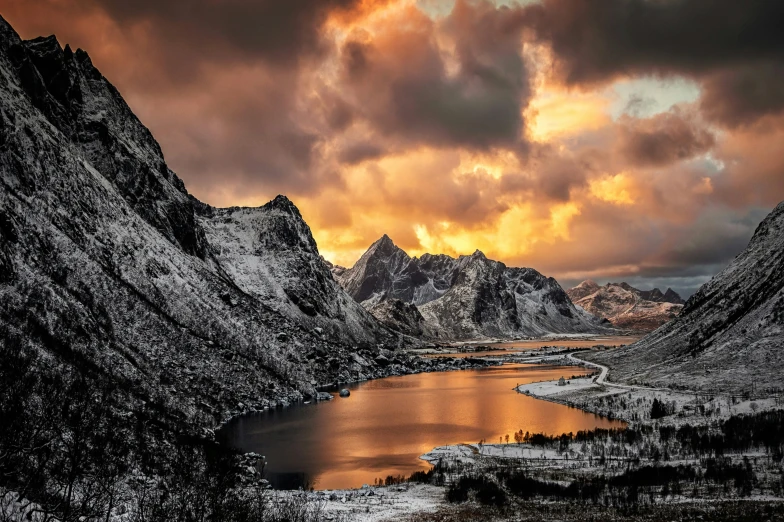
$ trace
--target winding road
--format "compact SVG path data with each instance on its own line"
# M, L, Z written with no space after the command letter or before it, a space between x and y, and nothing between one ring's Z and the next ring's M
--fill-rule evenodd
M571 352L567 357L579 364L600 369L600 373L598 377L595 377L593 381L595 384L604 385L617 388L627 389L632 391L637 390L666 391L671 391L670 389L664 388L649 387L637 385L632 386L608 382L606 380L609 371L608 367L597 363L588 361L576 357Z

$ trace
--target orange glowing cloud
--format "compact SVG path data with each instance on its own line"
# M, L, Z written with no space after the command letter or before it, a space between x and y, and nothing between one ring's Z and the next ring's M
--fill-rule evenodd
M603 201L618 205L633 205L635 201L634 193L635 189L631 180L631 176L628 173L623 172L613 175L607 175L589 182L590 191L592 196Z
M540 142L546 142L555 138L601 128L610 123L609 109L612 99L602 93L584 93L577 91L567 91L555 89L540 92L533 98L526 112L529 119L528 131L533 139Z
M784 158L779 150L784 134L779 88L758 104L746 85L778 85L782 76L776 63L734 68L740 59L715 55L703 69L700 53L653 38L654 54L625 39L631 33L606 30L600 11L572 9L580 0L546 0L529 4L500 6L485 0L459 0L447 6L413 0L305 0L300 3L193 0L185 11L175 2L96 2L92 0L5 1L2 14L27 38L56 33L62 42L87 49L97 67L111 80L160 142L168 163L195 196L215 206L261 205L279 193L287 194L300 208L327 260L349 266L384 232L410 253L470 254L477 249L511 265L532 266L546 274L566 278L699 273L703 279L740 249L753 231L757 215L784 198ZM696 98L669 103L652 112L633 111L647 102L629 86L653 76L660 79L685 78L701 89ZM721 19L709 19L715 37L723 35Z

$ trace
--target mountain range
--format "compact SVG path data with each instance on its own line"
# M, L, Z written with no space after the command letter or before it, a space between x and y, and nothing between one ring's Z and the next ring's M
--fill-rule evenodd
M554 333L586 333L606 331L606 324L573 305L568 296L553 278L549 278L530 268L513 268L488 258L478 250L471 255L455 258L442 254L411 257L385 234L365 252L352 268L332 267L332 273L347 293L373 313L380 321L399 331L418 332L425 337L443 339L475 339L501 337L539 336Z
M240 455L218 443L213 428L238 414L325 397L318 386L420 371L441 371L487 365L486 359L421 358L405 349L425 346L425 341L536 337L549 334L610 333L616 328L654 331L630 346L580 355L610 367L611 381L696 390L720 396L745 392L751 387L781 395L784 363L784 203L779 204L757 229L746 250L684 303L672 289L641 291L623 282L600 286L589 280L565 292L555 280L529 268L511 268L478 252L457 257L427 254L412 258L384 234L351 268L335 267L322 258L310 229L293 202L283 195L258 208L216 208L193 197L165 161L160 145L84 51L61 46L54 36L23 40L0 16L0 400L0 498L21 506L29 519L40 501L64 520L125 518L129 512L116 495L127 495L167 519L193 509L188 519L249 520L257 518L225 516L226 510L248 505L251 479L261 454ZM101 505L101 512L83 507L70 511L75 503ZM255 513L268 513L264 499ZM200 504L213 506L209 517Z
M657 288L646 291L639 290L625 283L608 283L604 286L600 286L592 280L585 280L577 286L567 290L567 294L574 303L597 317L604 318L618 328L640 331L652 331L677 316L683 306L684 302L678 294L669 288L663 293Z
M315 384L373 372L378 351L417 342L383 326L336 283L321 259L311 232L294 204L282 195L260 208L215 209L189 195L179 177L168 167L158 143L130 109L116 88L96 69L86 51L62 47L54 36L24 40L0 17L0 336L2 341L47 355L43 360L107 372L128 383L137 397L150 397L164 389L177 410L193 416L221 414L240 405L260 407L269 397L316 395Z
M621 349L592 355L593 360L611 366L611 379L629 383L642 382L654 385L698 389L724 394L748 391L753 387L757 390L770 392L781 391L784 366L784 212L783 201L760 223L746 249L725 268L688 299L678 317L635 343Z

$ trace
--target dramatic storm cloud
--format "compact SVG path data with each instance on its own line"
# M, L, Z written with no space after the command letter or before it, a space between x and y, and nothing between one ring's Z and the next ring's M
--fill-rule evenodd
M55 33L61 43L84 48L161 143L168 162L195 196L215 205L256 205L284 192L300 206L325 256L349 266L370 243L385 233L414 255L427 251L466 255L478 248L510 264L532 266L569 284L585 278L665 285L690 293L743 248L761 217L784 196L784 55L784 3L764 0L552 0L516 2L457 0L138 1L100 0L0 0L0 12L27 38Z
M781 22L784 18L784 3L765 0L715 0L710 2L686 0L546 0L525 10L523 23L532 28L537 40L552 47L558 73L568 85L594 84L609 81L623 76L655 74L662 75L682 74L704 82L703 110L723 123L737 125L784 109L784 34L781 30Z

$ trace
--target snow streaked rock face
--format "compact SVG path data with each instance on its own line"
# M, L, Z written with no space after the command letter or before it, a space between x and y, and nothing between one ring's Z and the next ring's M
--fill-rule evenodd
M508 268L502 263L487 259L480 251L456 259L445 255L426 254L419 258L409 256L386 235L373 244L351 269L333 268L333 274L347 292L369 309L379 320L401 331L420 329L425 336L446 339L478 339L492 337L536 336L552 333L576 333L601 331L603 327L600 321L574 306L556 281L528 268ZM424 320L401 329L400 321L389 322L386 308L378 305L390 299L417 306Z
M314 383L359 372L351 353L396 347L402 337L381 326L337 286L322 263L310 231L291 202L281 197L258 209L213 209L188 195L181 180L168 168L157 142L126 105L119 93L93 66L86 51L62 48L54 37L23 41L0 17L0 338L39 349L49 360L111 371L141 398L163 394L182 412L219 416L238 404L259 405L264 398L315 392Z
M213 255L224 272L245 292L265 302L272 308L304 325L308 328L322 328L327 336L347 342L377 342L385 340L397 342L365 309L353 300L335 281L320 255L310 230L295 205L283 195L261 207L217 209L203 204L198 207L198 222L204 229Z
M398 299L404 302L422 304L438 296L438 290L434 288L430 275L422 270L418 261L409 257L407 253L395 245L388 236L384 235L368 249L351 269L333 269L333 274L345 290L358 302L371 305L383 299ZM443 267L445 272L451 269L450 265ZM449 286L443 285L442 294Z
M566 291L572 302L594 315L609 320L615 327L639 331L652 331L677 316L683 306L683 301L678 294L669 288L664 294L657 288L647 291L641 291L625 283L609 283L604 286L600 286L591 280L587 280Z
M433 333L429 331L429 326L417 307L410 303L406 303L398 299L382 299L368 306L369 312L382 323L399 332L416 337L431 337Z
M758 390L783 388L784 363L784 202L778 205L759 225L747 248L732 261L730 265L704 285L687 301L678 317L632 345L621 350L594 355L595 360L611 367L611 377L628 382L632 380L660 385L677 385L726 392L751 391L752 384Z

